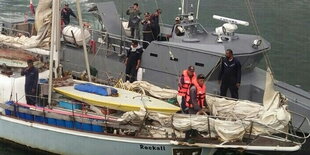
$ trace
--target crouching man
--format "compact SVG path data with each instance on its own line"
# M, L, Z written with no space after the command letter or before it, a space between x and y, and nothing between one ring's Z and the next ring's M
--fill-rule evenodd
M199 74L197 77L197 80L195 81L194 82L188 90L188 91L185 98L186 98L186 108L185 113L190 114L202 114L203 110L206 106L206 102L205 98L206 94L206 87L204 83L205 79L204 75L203 74Z
M206 102L205 98L206 94L206 87L204 83L205 82L205 78L203 74L199 74L197 77L197 80L195 81L194 82L189 89L186 96L186 108L185 113L190 114L206 114L205 110L206 106ZM189 138L193 138L198 136L198 131L196 130L190 129L192 130L186 131L185 135L185 139L191 142L191 139Z

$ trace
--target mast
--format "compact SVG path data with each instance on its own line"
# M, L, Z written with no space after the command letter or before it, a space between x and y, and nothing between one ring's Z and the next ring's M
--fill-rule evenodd
M181 0L181 17L183 17L185 19L195 20L195 18L198 18L198 14L200 5L200 0ZM197 5L196 16L194 16L195 12L195 8L194 6L197 2Z
M82 18L80 6L80 0L76 0L76 5L78 14L79 24L81 29L81 33L83 38L82 41L83 39L83 45L84 55L86 67L87 75L88 73L88 79L90 83L91 81L90 68L88 59L88 55L87 51L85 38L84 33L84 27L82 22Z
M200 2L202 0L198 0L197 4L196 13L196 20L198 20L199 16Z
M54 61L56 67L56 63L59 63L58 58L58 49L59 51L57 44L58 46L57 42L60 42L60 39L56 37L59 36L60 26L57 26L57 24L60 24L60 12L59 14L60 6L60 0L52 0L52 24L50 49L49 66L49 86L48 103L50 106L51 102L52 90L53 72L54 72L56 76L56 72L54 69ZM58 64L57 65L58 67Z

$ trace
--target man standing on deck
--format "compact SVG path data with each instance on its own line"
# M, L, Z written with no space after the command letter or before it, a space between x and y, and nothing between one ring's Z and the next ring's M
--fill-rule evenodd
M161 9L157 9L154 14L151 15L151 20L150 18L152 25L152 29L153 37L156 39L154 40L158 40L158 39L160 32L159 17L161 13Z
M144 42L143 43L143 48L145 49L147 48L149 44L148 43L152 42L154 39L152 32L150 17L150 13L148 12L147 11L144 15L144 19L141 23L143 26L143 41L146 41Z
M22 70L21 75L24 76L25 74L25 92L27 104L31 105L35 105L36 101L36 96L38 80L38 69L33 66L33 60L29 59L27 62L28 67Z
M132 82L136 81L137 72L140 66L142 54L143 52L143 48L139 46L138 41L134 40L133 40L130 48L127 52L127 56L125 60L126 70L126 76L125 81L129 81L128 80L132 83Z
M189 66L187 70L183 70L182 74L179 79L178 85L178 89L177 100L181 108L183 113L186 113L186 108L185 103L186 99L185 98L188 91L188 90L192 84L196 79L195 68L193 66Z
M136 39L140 39L140 28L139 28L141 17L140 18L141 13L139 9L139 7L138 3L134 3L133 6L130 7L126 12L127 15L129 15L129 21L128 26L130 29L131 33L131 37Z
M67 3L65 3L64 7L61 11L61 14L62 24L66 25L65 26L69 24L70 22L70 15L76 18L77 20L77 17L74 13L70 7L69 9L69 4Z
M222 61L221 68L218 79L219 84L221 84L220 89L220 95L222 96L226 96L227 91L229 88L231 95L231 97L234 98L238 99L239 98L238 94L238 90L240 86L241 78L241 65L239 61L235 58L233 56L233 52L231 49L227 49L225 55L226 56Z

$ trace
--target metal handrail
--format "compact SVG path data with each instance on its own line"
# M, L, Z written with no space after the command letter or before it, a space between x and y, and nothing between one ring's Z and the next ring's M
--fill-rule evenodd
M145 43L150 44L150 42L142 40L140 40L132 38L125 36L115 34L102 31L93 29L88 29L91 31L95 32L99 34L101 34L102 37L108 36L110 38L114 39L118 39L118 40L130 43L134 40L139 42L141 43ZM125 40L122 40L123 39Z
M25 34L27 34L27 37L30 37L31 36L29 32L25 31L12 28L4 27L0 27L3 29L10 30L12 33L14 31L19 32Z

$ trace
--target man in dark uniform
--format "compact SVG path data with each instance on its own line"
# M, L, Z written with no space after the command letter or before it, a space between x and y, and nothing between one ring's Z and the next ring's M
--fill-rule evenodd
M180 25L178 24L181 24L181 20L180 17L176 17L175 19L175 23L172 27L171 34L170 34L166 37L171 38L173 35L174 32L177 36L183 36L185 33L183 27Z
M129 15L129 20L128 27L130 28L131 32L131 37L136 39L140 39L140 28L139 26L141 19L140 17L141 13L139 9L139 7L138 3L134 3L126 12L127 15Z
M160 33L159 18L159 17L161 13L161 9L157 9L154 14L151 15L152 31L154 37L156 41L157 39L158 41L158 36Z
M31 105L35 105L36 101L36 96L38 80L38 69L33 66L33 59L32 61L31 59L27 61L28 67L23 70L22 69L21 75L24 76L25 74L25 92L27 104Z
M143 48L139 46L138 42L134 40L133 40L130 48L127 52L127 56L125 61L126 69L126 77L125 81L129 80L131 83L135 81L136 81L137 72L140 66L142 53L143 53Z
M61 18L64 24L64 25L68 25L70 22L70 15L76 18L78 17L74 14L74 13L70 7L69 9L69 4L67 3L66 2L65 6L61 11Z
M221 84L220 89L220 95L222 96L226 96L227 91L229 88L231 95L231 97L234 98L238 99L239 98L238 94L238 90L240 86L241 78L241 65L239 61L235 58L233 56L233 52L231 49L227 49L225 55L226 56L222 61L221 68L218 79L220 84Z
M143 26L143 40L149 42L149 43L153 41L154 39L154 37L152 33L151 24L150 17L150 13L146 12L144 15L144 19L141 23ZM145 42L143 42L143 48L146 49L149 44Z

